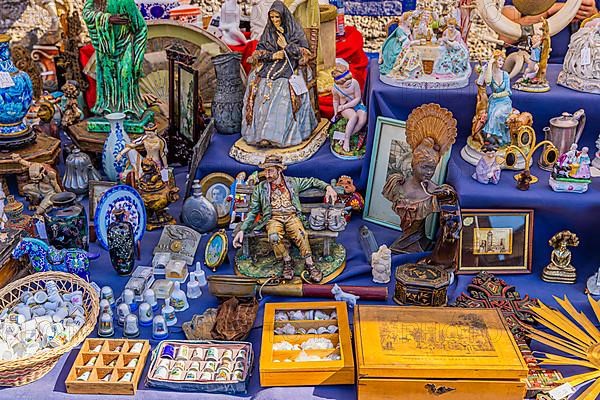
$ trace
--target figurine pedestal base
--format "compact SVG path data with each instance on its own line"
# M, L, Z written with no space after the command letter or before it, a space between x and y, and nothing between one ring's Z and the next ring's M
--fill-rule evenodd
M88 121L84 120L65 129L67 133L71 138L75 145L81 149L81 151L91 154L101 154L103 149L103 145L107 138L107 133L101 132L93 132L88 130ZM164 136L164 132L168 126L168 121L166 117L159 113L156 113L154 121L157 126L157 131L159 135ZM134 133L129 135L132 141L138 139L141 135Z
M555 283L574 284L576 281L576 272L571 272L560 270L555 267L552 268L552 264L544 268L542 275L542 279L546 282Z
M465 161L474 166L476 166L478 162L482 157L483 153L475 148L470 137L469 137L465 146L461 150L461 156ZM514 167L510 168L505 164L505 149L499 149L497 152L497 159L498 163L502 169L507 169L519 171L525 169L525 160L519 153L517 156L517 161ZM533 161L529 164L531 165Z
M469 83L470 72L466 76L449 79L443 79L430 75L426 75L417 79L409 79L401 80L384 75L380 75L380 80L384 83L395 87L419 89L432 90L457 89L466 87Z
M268 155L277 154L283 158L283 164L286 165L294 164L305 160L313 156L321 147L327 138L327 129L330 122L325 119L321 119L309 138L300 144L292 147L284 148L263 148L255 146L249 144L242 138L235 142L228 155L241 163L253 165L258 165L262 163Z
M600 94L600 80L594 79L583 79L579 77L563 70L559 73L557 83L570 89L586 93L596 94Z
M551 177L550 176L549 181L550 188L556 192L562 192L583 193L588 190L588 186L591 180L584 180L580 181L570 180L557 180Z
M154 121L154 112L150 110L146 110L140 119L126 119L124 123L123 123L126 133L143 134L144 132L144 127L150 122ZM100 133L110 133L110 123L105 117L93 117L86 120L87 125L87 129L89 132Z
M589 293L590 294L594 296L600 296L600 286L598 283L598 273L596 273L590 277L587 281L586 288Z
M234 269L236 274L258 279L276 278L280 276L284 265L276 259L266 238L253 238L249 245L251 249L250 255L246 256L243 253L243 249L238 250L235 257ZM323 256L324 241L320 240L311 240L311 244L315 266L321 270L323 274L323 278L320 284L324 284L334 279L343 272L346 265L346 250L342 245L334 242L329 244L329 256ZM294 263L295 271L295 276L300 276L304 270L304 258L302 258L295 247L289 250Z
M527 79L521 78L512 85L513 89L525 92L538 93L542 93L550 91L550 86L548 82L540 83L535 83L531 82Z

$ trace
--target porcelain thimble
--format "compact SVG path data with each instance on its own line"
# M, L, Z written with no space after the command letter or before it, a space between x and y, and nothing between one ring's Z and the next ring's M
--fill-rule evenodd
M109 286L103 286L101 289L100 299L106 299L113 308L115 304L115 300L113 291L111 287Z
M106 312L110 314L110 315L114 315L113 314L112 308L108 300L104 298L100 300L99 305L100 313Z
M156 295L153 289L149 288L150 289L146 289L143 293L143 301L147 303L152 307L152 311L156 313L160 308L156 298Z
M128 304L131 312L136 312L138 307L137 303L135 301L135 295L134 291L128 288L127 288L123 290L122 295L122 299L123 303Z
M47 301L48 297L47 293L46 292L42 290L39 290L35 292L33 296L36 303L41 304L42 304Z
M138 323L138 319L136 315L130 312L125 318L123 332L124 337L131 338L137 337L140 333Z
M117 316L117 322L119 326L123 326L126 316L130 314L131 312L128 304L124 303L121 303L117 308L116 312Z
M144 302L140 304L139 309L139 324L142 326L148 326L152 325L152 321L154 316L151 305L149 303Z

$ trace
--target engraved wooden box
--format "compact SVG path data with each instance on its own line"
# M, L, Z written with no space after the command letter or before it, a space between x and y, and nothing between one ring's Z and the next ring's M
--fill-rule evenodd
M309 386L324 385L353 384L355 380L351 338L346 302L326 301L324 302L305 302L271 303L265 304L260 361L260 386ZM332 341L335 349L311 350L273 350L273 345L285 341L294 345L299 345L312 338L326 338ZM276 315L298 311L304 312L311 311L318 311L335 318L317 320L313 318L293 320L276 320ZM333 333L314 334L275 334L288 323L296 329L305 330L333 327L337 327L337 332ZM331 357L340 359L312 361L295 361L302 351L308 356Z
M402 399L421 400L429 399L460 400L522 400L526 391L525 379L527 375L527 367L500 311L495 309L469 309L374 306L357 305L354 312L354 332L357 369L358 400L398 400Z
M150 347L148 340L106 339L86 339L83 344L65 381L67 392L74 394L98 394L121 395L135 395ZM141 348L139 352L133 347L137 343L141 343ZM128 381L123 381L123 377L127 374L132 378ZM84 374L88 375L86 380L77 379ZM101 351L96 351L98 347Z
M439 307L447 304L447 290L450 280L450 275L446 271L439 267L425 264L405 264L396 269L395 276L396 282L394 300L397 304Z

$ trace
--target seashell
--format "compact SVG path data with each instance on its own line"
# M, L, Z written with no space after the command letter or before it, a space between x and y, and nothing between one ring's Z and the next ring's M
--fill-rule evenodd
M310 328L309 330L308 328L307 334L317 334L317 330L314 328Z
M301 344L301 348L304 350L318 350L333 349L334 347L332 341L326 338L310 338Z
M309 310L305 312L305 319L308 320L312 320L314 319L314 315L315 311L313 310Z
M288 314L290 320L303 320L304 318L304 314L302 311L298 310L294 311L289 311Z
M338 327L334 325L329 325L327 328L328 332L332 334L337 332L338 331Z
M289 319L288 315L284 312L283 311L279 311L275 313L275 321L288 321Z
M301 335L305 335L306 333L306 329L301 327L302 328L298 328L297 331L297 333Z
M292 344L286 341L281 341L283 342L274 343L272 347L273 351L286 351L293 350L294 348Z
M317 329L317 333L320 334L325 334L329 333L328 329L325 327L320 327Z
M330 318L331 317L327 314L319 310L315 311L314 320L329 320Z

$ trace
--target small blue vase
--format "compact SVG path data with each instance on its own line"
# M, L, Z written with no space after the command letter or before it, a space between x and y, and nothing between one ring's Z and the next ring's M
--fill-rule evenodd
M16 147L30 140L23 141L24 136L32 139L31 129L24 120L33 99L33 89L31 80L27 73L18 70L12 62L9 44L11 37L5 34L0 34L0 83L0 125L0 148Z
M123 172L126 166L127 156L125 155L119 160L117 162L117 157L120 152L124 150L126 144L130 143L131 141L124 129L123 123L126 116L124 113L112 113L105 116L105 118L110 122L110 132L108 137L103 146L102 159L102 165L104 172L109 180L114 182L118 180L121 172Z

